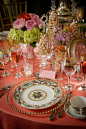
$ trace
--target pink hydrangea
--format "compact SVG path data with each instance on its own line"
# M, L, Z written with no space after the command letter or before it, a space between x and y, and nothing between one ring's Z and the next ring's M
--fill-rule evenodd
M25 19L21 18L22 19L17 19L15 22L14 20L13 27L17 29L22 29L25 25Z
M35 28L37 25L35 21L33 20L28 20L27 22L26 20L26 25L25 25L27 29L28 29L32 30L34 26Z

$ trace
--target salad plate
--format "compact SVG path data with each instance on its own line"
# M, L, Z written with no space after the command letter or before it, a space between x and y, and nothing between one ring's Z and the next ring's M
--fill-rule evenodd
M70 101L69 101L64 105L64 109L67 114L71 117L78 119L86 119L86 113L82 115L74 112L74 111L71 105Z
M62 91L60 87L54 82L47 81L43 80L34 80L32 81L26 82L17 87L14 91L13 96L16 103L21 106L25 108L32 109L44 109L52 106L57 103L58 103L62 96Z

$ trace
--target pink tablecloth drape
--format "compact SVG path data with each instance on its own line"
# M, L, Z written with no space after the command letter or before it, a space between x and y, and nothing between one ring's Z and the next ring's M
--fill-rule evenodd
M38 116L33 116L22 114L14 110L8 105L6 95L7 97L7 93L5 93L0 99L0 129L86 129L86 119L80 120L81 119L76 119L69 116L64 112L63 111L63 116L61 118L57 118L57 116L54 117L56 118L52 121L49 120L49 116L51 113ZM21 57L21 60L19 64L19 72L20 70L23 74L23 77L19 79L15 79L13 76L16 71L15 67L14 66L13 71L10 71L10 63L9 61L6 67L11 73L11 75L7 77L2 77L1 75L3 71L0 71L0 89L6 84L4 83L9 83L9 85L13 82L18 83L20 81L27 79L27 77L25 77L24 73L22 67L23 69L23 60ZM38 72L39 68L40 61L41 59L39 55L38 56L37 54L35 59L33 59L33 69L34 73L37 72ZM82 95L86 97L86 91L79 91L77 88L77 86L81 83L76 83L71 80L71 84L72 82L75 86L76 87L71 97L77 95ZM65 80L61 81L64 85L67 81L67 78L65 74L63 75L64 79ZM0 68L2 67L3 69L3 67L0 63ZM15 103L16 102L12 101L13 104L15 104ZM16 103L16 106L20 106L18 105Z

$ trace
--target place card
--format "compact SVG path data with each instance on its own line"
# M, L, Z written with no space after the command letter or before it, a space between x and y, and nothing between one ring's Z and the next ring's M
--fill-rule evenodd
M51 70L44 70L40 69L39 77L47 78L52 79L56 79L56 72Z

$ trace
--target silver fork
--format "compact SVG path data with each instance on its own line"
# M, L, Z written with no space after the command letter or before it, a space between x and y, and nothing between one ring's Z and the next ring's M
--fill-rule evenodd
M0 98L4 95L5 91L11 88L15 83L16 82L13 82L9 85L11 86L7 86L10 84L6 83L2 89L3 89L3 91L0 95ZM1 89L0 91L2 91Z

